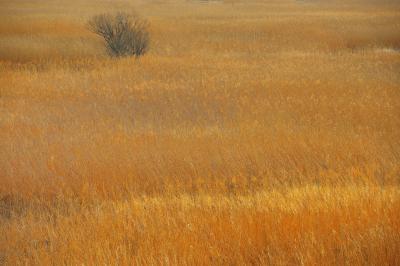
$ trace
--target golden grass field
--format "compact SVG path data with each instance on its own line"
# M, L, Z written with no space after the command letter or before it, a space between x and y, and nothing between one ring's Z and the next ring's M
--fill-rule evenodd
M0 0L0 265L394 265L400 265L400 3L394 0L320 1L227 1L203 3L198 1ZM92 15L120 10L135 11L150 22L151 44L149 52L141 58L112 59L106 55L101 40L87 29L86 22Z

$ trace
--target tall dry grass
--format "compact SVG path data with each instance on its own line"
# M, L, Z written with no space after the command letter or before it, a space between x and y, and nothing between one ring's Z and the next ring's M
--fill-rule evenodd
M400 101L399 6L393 2L356 1L352 2L284 1L213 3L166 1L151 2L65 1L60 2L0 1L0 264L13 265L85 264L166 265L252 264L261 265L400 265L400 187ZM151 22L151 48L148 54L138 60L130 58L116 60L107 58L100 41L85 28L87 17L109 10L126 10L135 7Z

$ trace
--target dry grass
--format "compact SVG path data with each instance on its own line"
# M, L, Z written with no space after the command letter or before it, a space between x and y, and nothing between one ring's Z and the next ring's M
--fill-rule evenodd
M243 265L400 265L400 232L400 6L394 1L336 1L327 3L323 1L230 1L204 4L193 1L90 1L0 1L0 265L77 265L130 264L147 265ZM84 27L88 17L106 10L127 10L135 6L151 23L151 50L139 60L131 58L116 60L107 58L100 41Z

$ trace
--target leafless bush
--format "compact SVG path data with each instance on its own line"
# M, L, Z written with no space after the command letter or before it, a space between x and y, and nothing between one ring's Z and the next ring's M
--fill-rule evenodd
M115 14L103 14L97 15L90 19L88 23L90 30L104 39L108 53L112 56L120 57L121 56L141 56L148 50L149 44L148 24L146 20L141 19L137 16L119 12Z

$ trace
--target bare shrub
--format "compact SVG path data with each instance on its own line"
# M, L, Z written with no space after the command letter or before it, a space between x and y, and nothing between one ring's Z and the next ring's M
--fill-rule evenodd
M149 44L148 21L141 19L138 16L120 12L115 14L103 14L97 15L90 19L88 23L90 30L103 38L109 55L118 57L123 56L141 56L148 50Z

